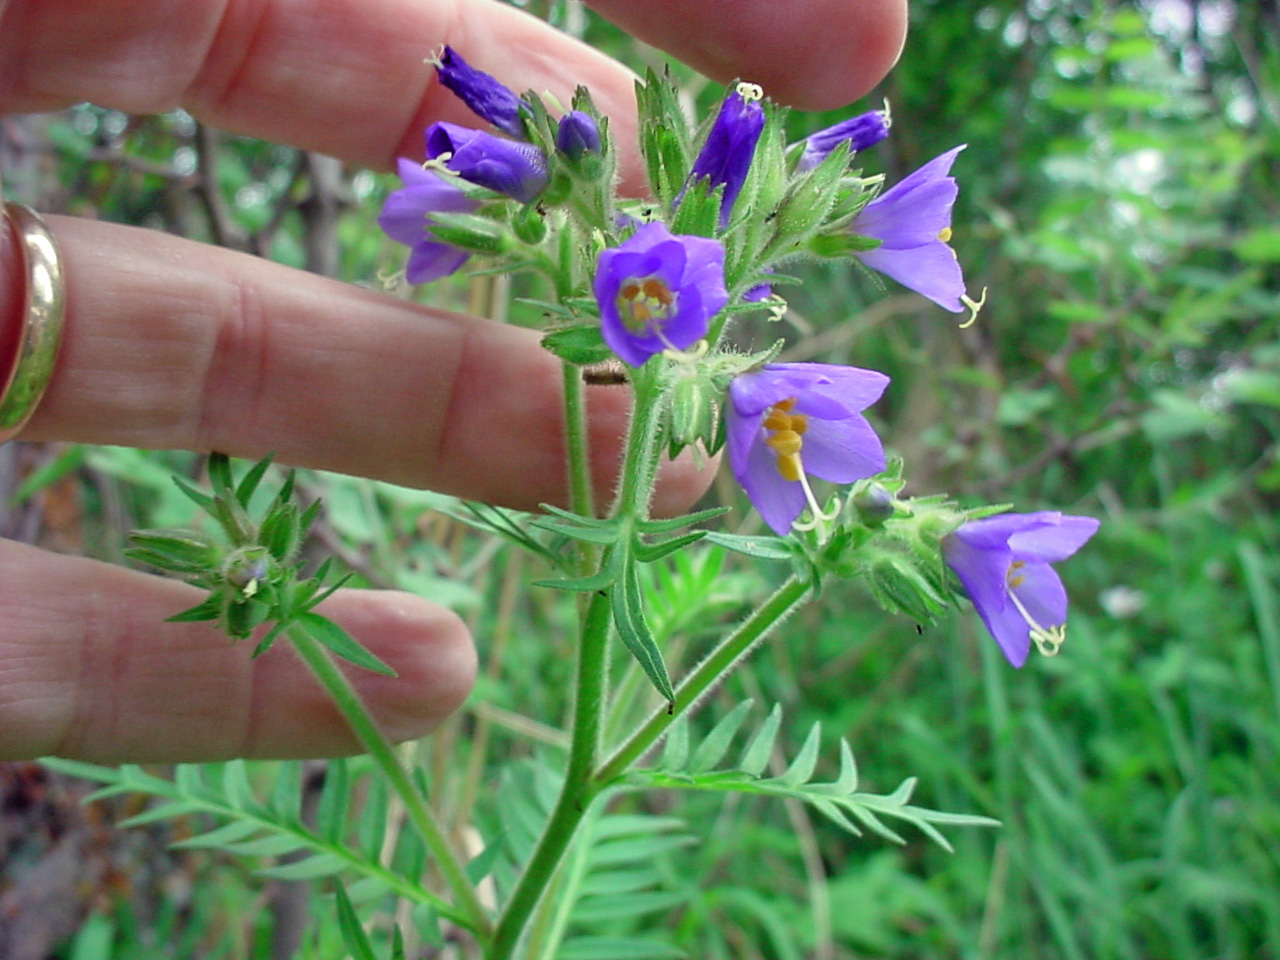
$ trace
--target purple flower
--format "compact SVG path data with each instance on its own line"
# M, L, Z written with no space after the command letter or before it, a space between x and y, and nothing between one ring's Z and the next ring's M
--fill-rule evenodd
M602 144L599 126L591 116L584 112L575 110L568 113L560 119L557 130L557 149L574 161L587 153L600 153Z
M1053 510L1028 514L1006 514L967 522L943 541L944 558L962 583L987 628L1015 668L1024 665L1033 639L1044 653L1054 653L1065 638L1068 601L1061 579L1049 564L1071 557L1098 529L1099 521L1090 517L1064 515Z
M523 140L527 138L520 114L522 102L513 92L490 75L471 67L451 47L445 46L442 54L435 64L441 82L456 95L476 114L510 136Z
M746 179L765 121L765 115L757 97L744 98L741 86L724 100L701 151L694 162L686 185L704 179L708 180L708 189L713 190L720 185L724 186L720 212L720 224L722 228L727 224L734 204Z
M619 246L600 253L593 287L601 310L603 339L624 362L637 367L662 350L687 348L706 335L710 319L726 304L728 297L724 282L724 248L718 241L701 237L672 235L664 223L654 221L640 227L635 234Z
M405 186L389 194L378 220L380 226L392 239L409 246L411 251L406 268L406 278L413 283L425 283L452 274L469 258L466 251L434 239L431 233L433 213L470 213L480 205L445 175L426 169L408 159L399 159L398 172Z
M951 234L951 211L958 192L956 182L948 173L963 144L932 160L868 204L856 215L851 227L853 233L882 241L879 247L856 254L864 264L887 275L952 312L962 312L965 290L962 272L954 253L947 244Z
M542 152L535 146L498 137L488 133L445 122L436 122L425 133L427 158L435 159L447 154L446 166L468 181L507 195L523 203L529 203L545 189L549 180L546 160Z
M779 535L785 535L807 505L817 518L821 513L808 482L807 473L842 485L880 473L886 465L881 442L861 413L881 396L890 379L881 373L846 366L817 363L774 363L735 378L729 388L730 403L727 410L727 448L732 471L767 524Z
M868 112L845 120L811 135L803 141L804 151L797 165L797 171L806 171L817 167L839 144L847 142L851 152L858 152L869 148L887 137L889 130L889 119L886 111L877 110Z

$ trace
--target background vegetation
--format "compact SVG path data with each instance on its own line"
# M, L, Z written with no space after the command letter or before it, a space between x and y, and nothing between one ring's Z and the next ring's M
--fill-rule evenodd
M789 319L790 356L880 368L895 381L878 415L886 443L905 458L913 490L1100 516L1102 533L1062 569L1074 602L1069 641L1060 657L1011 670L968 610L925 628L881 614L855 583L831 589L721 693L695 725L707 727L745 697L786 710L775 761L794 756L813 721L822 721L827 748L847 736L870 789L888 790L912 774L927 805L1000 818L1003 829L952 831L953 854L910 832L900 846L831 830L795 804L663 796L606 820L612 845L565 922L581 935L559 957L624 957L603 938L660 930L666 955L705 958L1138 958L1258 960L1280 956L1280 318L1280 19L1274 0L917 0L904 60L869 102L892 101L893 136L862 159L892 180L960 142L955 244L973 289L991 288L977 326L958 332L952 316L867 274L812 267ZM164 848L196 827L182 819L118 834L104 820L140 812L143 801L116 798L104 813L77 808L78 784L30 765L0 765L0 936L13 958L131 958L338 955L330 904L305 885L257 879L252 861ZM372 224L390 181L285 148L218 135L181 114L136 119L86 106L60 116L0 120L6 185L36 206L168 229L367 284L397 269L402 254ZM451 518L443 497L312 473L306 489L329 504L315 549L336 553L368 584L414 588L462 610L478 636L484 673L468 709L417 750L457 824L518 831L521 812L502 798L539 796L537 757L553 757L561 742L567 611L551 597L522 588L533 564ZM199 470L197 457L119 449L16 445L0 449L0 530L18 538L118 559L128 529L190 519L167 473ZM774 570L719 558L667 568L659 632L685 649L766 589ZM570 3L550 2L538 11L636 66L661 59ZM506 308L503 285L463 281L425 291L432 302L494 315ZM711 104L721 90L683 71L690 99ZM727 484L712 495L735 505L734 525L757 523ZM838 116L792 115L797 138ZM647 911L609 909L644 893ZM304 783L324 779L324 765L304 765ZM250 774L268 783L279 771L263 763ZM419 957L453 948L423 943Z

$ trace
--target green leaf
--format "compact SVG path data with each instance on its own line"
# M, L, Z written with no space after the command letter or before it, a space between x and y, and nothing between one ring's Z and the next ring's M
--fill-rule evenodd
M586 526L579 523L568 523L548 518L536 518L530 522L530 526L572 539L600 545L608 545L616 542L618 537L618 528L614 526L603 527L595 526Z
M348 763L345 759L337 758L328 761L316 815L316 825L321 834L330 842L341 843L346 833L346 823L351 797L351 780Z
M662 755L660 764L662 769L677 772L683 770L688 759L690 747L689 726L687 715L681 715L668 729L664 742Z
M719 517L729 512L729 507L716 507L672 518L657 520L642 520L635 525L641 532L650 534L669 532Z
M709 531L697 530L682 535L676 536L660 542L651 544L645 543L637 538L633 544L633 551L635 556L639 561L648 563L661 559L682 548L697 542L705 537Z
M598 322L565 328L548 334L542 338L541 346L563 360L579 366L587 366L604 362L613 358L613 353L603 341Z
M556 960L682 960L687 956L684 952L669 944L631 938L586 936L581 936L568 939L562 944L556 955Z
M352 903L341 883L335 881L334 886L337 920L345 946L356 960L377 960L372 945L365 933Z
M611 589L610 596L615 623L622 642L639 663L646 675L665 699L669 702L674 701L674 690L660 651L644 616L641 591L634 561L629 557L624 557L618 580Z
M776 703L765 722L749 743L738 766L743 771L755 776L760 776L767 766L780 725L782 714L780 705Z
M731 551L758 559L775 560L791 560L794 553L782 539L770 536L745 536L712 531L707 531L706 540Z
M688 771L695 774L712 770L720 762L745 719L751 708L753 701L748 700L739 704L728 714L718 722L711 732L697 748L687 766Z
M354 664L387 676L396 677L396 672L375 655L365 648L343 628L330 619L313 612L306 612L297 617L296 622L309 632L313 637L336 655Z
M302 860L261 869L256 872L261 875L275 879L292 881L309 880L331 876L343 870L347 865L339 858L329 853L319 853Z
M236 820L204 833L170 842L171 847L182 849L221 849L242 841L262 829L262 824L251 820Z
M791 764L782 776L777 778L779 782L792 787L807 783L813 775L817 760L820 745L821 721L814 723L803 745Z
M595 574L579 578L549 579L533 581L531 585L553 589L577 592L594 592L607 589L615 582L617 574L614 564L610 564Z

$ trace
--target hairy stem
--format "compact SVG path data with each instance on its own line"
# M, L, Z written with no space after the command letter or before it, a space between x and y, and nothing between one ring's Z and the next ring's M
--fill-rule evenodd
M498 921L486 960L507 960L512 956L529 918L549 884L598 789L593 778L600 751L602 724L607 696L608 643L613 611L607 590L591 593L581 625L574 692L572 736L569 762L562 791L547 826ZM615 551L630 549L630 521L646 512L653 485L657 455L657 415L655 374L641 368L634 373L635 399L620 487L612 513L624 520L622 539L604 550L599 570L612 564ZM570 456L586 457L585 444L578 446L569 441ZM571 478L583 465L570 463ZM566 404L572 394L566 381Z
M707 657L677 686L673 703L657 710L644 725L623 743L597 772L594 779L599 789L618 778L663 736L672 723L688 710L723 678L753 646L810 598L814 589L811 583L793 576L783 583L768 600L719 643Z
M426 800L399 761L393 747L376 723L350 682L334 662L327 650L305 629L296 626L287 631L295 649L338 707L364 747L380 768L403 803L408 816L432 855L437 866L453 894L456 907L450 918L467 928L482 942L488 941L492 931L490 919L467 878L462 865L441 830Z

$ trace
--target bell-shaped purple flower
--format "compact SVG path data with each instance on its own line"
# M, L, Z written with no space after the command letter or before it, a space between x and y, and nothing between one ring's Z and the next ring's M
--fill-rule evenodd
M1005 514L967 522L943 541L944 558L960 580L991 635L996 639L1008 660L1017 668L1025 663L1033 639L1044 654L1053 654L1065 639L1068 599L1061 580L1050 564L1070 557L1098 530L1099 521L1090 517L1064 515L1053 510L1027 514Z
M426 169L408 159L399 159L398 172L405 186L389 194L378 220L380 226L391 238L410 247L411 251L406 268L406 278L413 283L426 283L451 274L461 267L468 257L468 252L437 240L431 235L432 213L470 213L480 205L448 177L435 171Z
M821 511L808 482L808 474L843 485L883 472L886 462L881 442L861 412L881 397L890 379L881 373L847 366L818 363L774 363L736 377L730 385L726 427L728 454L732 471L769 527L784 536L807 505L817 518Z
M585 154L601 152L602 144L599 126L590 115L582 111L574 110L564 115L558 123L556 144L559 151L575 161Z
M440 81L457 96L476 114L510 136L523 140L527 138L520 114L522 101L507 87L488 74L473 68L452 48L445 46L440 58L435 63Z
M852 233L881 241L880 247L855 254L865 265L887 275L952 312L963 312L965 291L963 275L956 256L947 243L951 234L951 211L958 193L956 181L948 173L963 144L939 156L911 174L869 203L857 214L851 226Z
M727 225L735 202L747 177L755 151L765 123L765 115L757 97L744 96L741 85L724 100L701 151L693 163L688 180L688 184L707 179L709 190L724 185L720 213L720 227Z
M863 151L885 139L888 135L890 125L888 113L883 110L875 110L847 119L811 135L803 141L804 151L797 165L797 171L806 171L817 167L840 143L848 143L851 153Z
M689 348L706 334L710 320L728 301L724 280L724 248L718 241L702 237L671 234L665 224L656 221L641 226L629 240L600 254L593 288L600 308L602 337L611 349L625 362L637 368L659 351Z
M512 197L524 203L529 203L545 189L549 178L546 160L542 152L535 146L498 137L488 133L445 122L436 122L425 133L427 157L433 159L448 155L445 165L466 180Z

